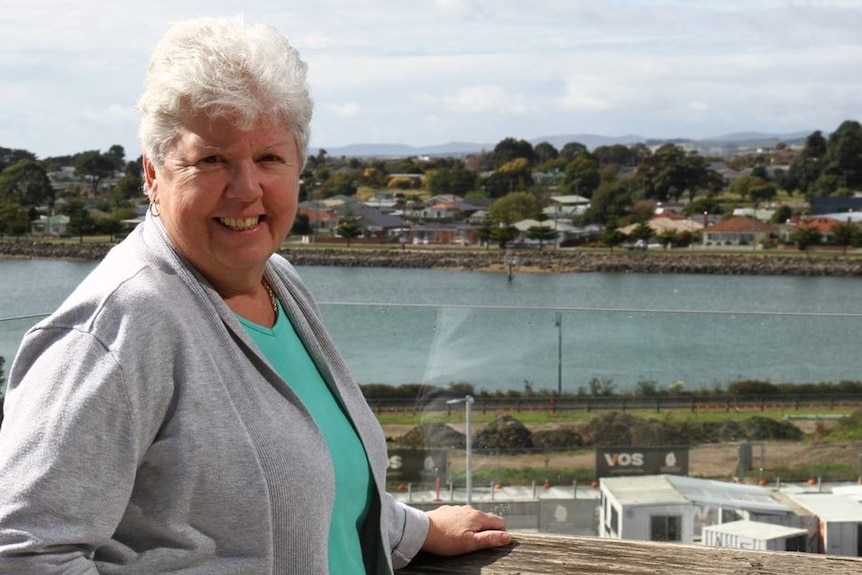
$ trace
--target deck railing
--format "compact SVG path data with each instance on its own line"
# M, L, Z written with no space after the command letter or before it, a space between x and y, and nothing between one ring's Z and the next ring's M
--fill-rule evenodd
M398 571L399 575L459 574L464 575L608 575L850 575L862 573L862 559L857 558L798 553L741 550L692 545L688 546L661 543L515 533L514 543L502 548L449 558L419 556L408 568Z

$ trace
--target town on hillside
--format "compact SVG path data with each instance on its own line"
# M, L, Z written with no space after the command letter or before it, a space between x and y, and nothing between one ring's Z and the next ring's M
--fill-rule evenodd
M849 119L827 135L817 130L801 141L703 149L682 141L605 145L590 149L575 141L558 148L549 143L506 138L486 152L441 156L379 157L330 157L323 148L308 157L302 176L299 209L290 240L306 243L387 244L398 246L496 246L504 248L628 247L634 249L690 247L715 247L761 249L788 247L804 250L822 244L846 251L862 245L862 125ZM0 148L0 238L109 236L112 240L123 236L142 219L147 206L139 159L129 161L122 146L113 145L105 153L94 149L66 156L40 159L27 150Z

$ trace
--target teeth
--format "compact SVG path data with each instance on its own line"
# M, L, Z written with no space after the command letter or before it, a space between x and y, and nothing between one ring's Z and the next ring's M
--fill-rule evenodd
M250 217L248 218L220 218L221 223L230 228L238 231L242 231L250 229L257 225L260 217Z

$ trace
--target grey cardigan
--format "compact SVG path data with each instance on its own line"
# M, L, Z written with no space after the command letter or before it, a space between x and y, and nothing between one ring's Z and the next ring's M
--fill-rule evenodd
M28 332L10 370L4 420L0 434L0 573L21 575L66 573L139 574L327 574L327 541L334 496L333 471L325 441L306 409L259 352L217 292L176 253L159 222L150 218L110 252L55 313ZM386 573L407 563L420 549L429 528L425 514L394 501L385 491L386 447L381 429L322 322L318 309L292 266L279 256L271 257L265 273L322 374L348 413L366 450L378 490L363 538L367 573Z

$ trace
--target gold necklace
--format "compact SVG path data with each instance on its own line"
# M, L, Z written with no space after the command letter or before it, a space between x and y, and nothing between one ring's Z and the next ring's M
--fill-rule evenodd
M268 294L273 312L276 319L277 320L279 314L278 310L278 306L277 299L273 291L265 279L262 278L261 282L267 293Z

